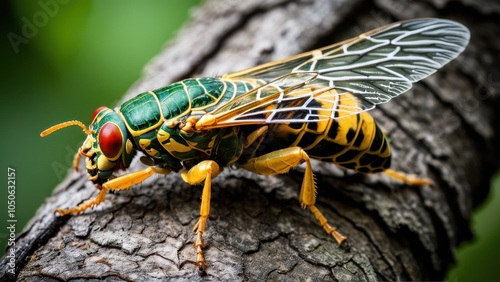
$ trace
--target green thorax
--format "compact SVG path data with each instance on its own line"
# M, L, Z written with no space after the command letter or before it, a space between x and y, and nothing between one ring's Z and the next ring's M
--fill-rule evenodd
M166 164L176 169L180 168L180 161L183 161L185 166L206 159L217 159L218 163L222 165L234 162L240 155L242 146L237 133L237 129L220 129L203 132L192 132L188 134L177 127L170 128L166 125L172 121L182 122L189 116L200 116L231 100L255 87L255 86L247 82L237 82L224 80L217 78L199 78L197 79L187 79L156 90L142 93L122 105L118 111L135 142L136 147L152 157L156 164Z
M199 78L197 79L188 79L168 85L168 86L152 91L145 92L126 102L120 107L119 111L133 136L137 136L149 131L157 128L166 121L173 119L180 119L184 116L188 116L191 112L200 113L207 112L228 101L246 92L254 87L252 84L245 82L235 82L223 80L219 78Z

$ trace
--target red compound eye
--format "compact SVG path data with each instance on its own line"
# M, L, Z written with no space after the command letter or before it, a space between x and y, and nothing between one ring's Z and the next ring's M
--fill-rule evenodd
M114 123L108 122L100 129L98 139L99 145L103 154L109 159L113 159L118 157L122 149L123 139L122 134L118 126Z
M104 106L100 106L102 107L97 108L93 113L91 117L91 121L90 122L92 123L94 119L100 111L105 110L103 109L107 109L108 108Z

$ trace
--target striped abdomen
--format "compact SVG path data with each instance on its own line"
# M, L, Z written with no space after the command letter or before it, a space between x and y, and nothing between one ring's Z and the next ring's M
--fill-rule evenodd
M287 125L280 124L274 125L271 131L275 133L271 142L271 146L282 147L297 146L303 148L308 154L312 158L327 162L331 162L347 168L362 172L370 173L382 171L389 168L391 155L389 145L383 133L376 123L371 115L366 112L350 115L338 110L337 118L318 122L302 123L291 123ZM344 94L339 97L337 107L347 106L358 101L350 94ZM322 103L319 99L317 103ZM324 107L330 107L328 104Z

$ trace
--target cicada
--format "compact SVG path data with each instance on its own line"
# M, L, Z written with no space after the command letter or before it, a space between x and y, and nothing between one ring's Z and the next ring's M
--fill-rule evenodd
M383 132L368 112L378 104L385 103L410 89L414 83L430 75L460 54L468 43L470 35L467 28L453 21L438 19L416 19L391 24L342 42L285 59L217 77L193 78L183 80L155 90L142 93L113 110L106 107L100 107L93 113L89 127L78 121L69 121L54 126L42 132L42 137L62 128L74 125L80 126L88 136L75 157L74 166L77 170L80 158L85 157L88 177L99 190L98 195L73 208L55 210L59 215L78 214L103 202L108 191L127 189L158 173L179 172L183 180L190 185L203 184L203 188L199 218L193 229L195 234L196 265L202 269L206 264L203 253L203 235L210 209L211 180L219 175L224 167L235 166L262 175L273 175L285 173L303 163L305 167L299 198L303 208L309 208L322 227L342 245L347 239L330 224L316 206L316 190L311 159L327 162L361 173L383 173L413 185L428 185L429 179L413 177L390 169L391 154L389 144ZM137 150L145 154L141 159L147 168L119 176L113 174L119 170L128 168Z

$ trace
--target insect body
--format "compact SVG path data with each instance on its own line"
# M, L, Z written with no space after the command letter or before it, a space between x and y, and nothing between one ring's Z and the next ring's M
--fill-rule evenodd
M156 90L143 93L128 101L115 110L103 107L94 111L89 129L77 120L55 125L40 134L45 136L61 128L72 125L79 125L88 136L76 156L74 165L77 170L80 157L85 155L88 177L100 191L96 198L90 199L76 207L57 211L61 216L80 213L102 202L108 190L128 189L132 185L140 183L155 173L179 172L184 181L191 185L203 183L200 217L195 226L196 265L202 268L205 264L202 248L204 244L202 238L210 208L211 179L217 176L225 166L234 165L259 174L272 175L286 172L304 162L305 172L299 198L303 208L308 207L325 230L341 244L346 241L345 237L330 225L315 205L316 194L310 158L332 163L363 173L383 172L412 185L424 185L430 182L426 179L413 178L390 169L390 148L385 136L367 111L407 91L413 83L427 77L462 52L469 41L469 32L465 27L452 21L436 19L418 19L392 24L339 43L286 59L215 78L187 79ZM137 149L147 155L140 160L149 167L114 178L113 172L128 167Z

